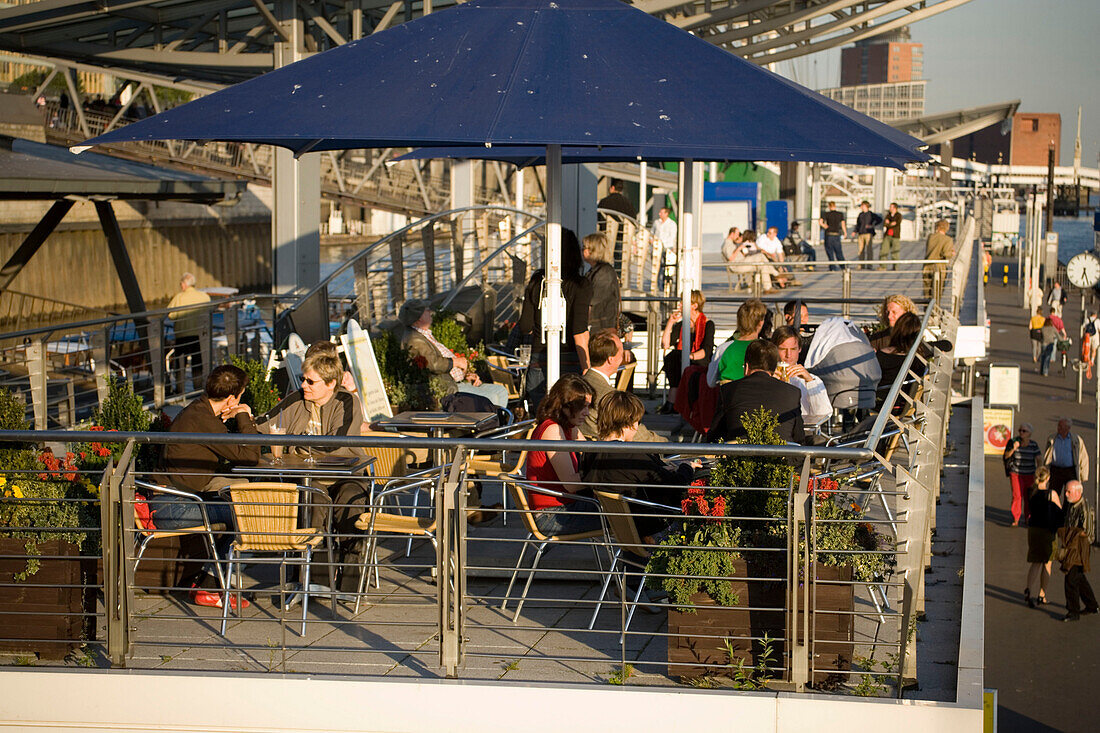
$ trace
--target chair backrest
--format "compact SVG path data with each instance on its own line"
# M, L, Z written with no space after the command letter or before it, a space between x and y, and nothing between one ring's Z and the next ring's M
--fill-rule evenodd
M493 354L487 356L487 360L490 367L490 371L495 382L506 386L510 399L515 399L520 397L516 383L513 374L508 368L509 363L507 357Z
M630 552L643 558L649 558L650 552L639 533L628 503L621 494L595 489L593 491L603 511L603 517L606 522L614 542Z
M384 480L395 477L401 477L407 475L408 459L411 454L408 449L395 446L367 445L362 448L365 454L376 458L373 467L373 475ZM385 431L362 431L361 436L374 436L391 438L396 437L394 433Z
M516 473L522 470L525 464L528 454L528 450L521 450L518 454L515 462L508 466L503 466L503 461L504 455L502 455L502 469L504 473ZM526 440L531 440L534 433L537 428L537 423L532 425L528 431L521 436Z
M534 513L531 509L523 483L515 477L501 476L502 479L507 487L517 511L519 511L524 528L538 540L543 540L547 537L539 530L535 521Z
M262 482L246 483L232 484L227 490L230 496L237 526L238 538L236 544L241 551L271 552L284 550L295 544L298 539L298 520L300 487L290 483Z
M620 368L617 374L616 383L616 389L620 391L627 391L632 381L637 365L637 360Z

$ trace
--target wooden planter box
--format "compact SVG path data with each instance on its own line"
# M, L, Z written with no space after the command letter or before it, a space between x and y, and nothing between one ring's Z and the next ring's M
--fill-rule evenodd
M93 628L94 616L84 615L95 612L95 594L84 586L91 574L91 561L79 557L79 548L74 544L57 540L39 543L40 569L24 581L16 581L14 576L26 569L25 539L2 537L0 541L0 555L13 557L0 558L0 640L0 651L36 654L45 659L61 659L87 638L86 630Z
M785 583L781 581L748 581L733 579L732 586L742 608L717 608L715 602L707 593L697 593L691 600L697 607L693 613L670 608L668 618L668 674L673 677L732 676L732 672L713 665L731 664L724 642L728 638L734 646L736 659L744 659L746 667L756 664L761 647L759 642L748 637L786 637L786 610L747 610L763 608L785 609L787 605ZM815 642L811 666L819 670L850 670L852 652L854 593L853 586L817 584L816 589L816 607L818 611L840 611L845 613L810 613L810 628ZM818 581L851 581L851 567L831 567L818 565L816 571ZM782 640L772 643L772 665L781 664L787 645ZM743 561L736 561L736 574L740 577L763 577L764 573L750 573ZM812 676L815 683L825 682L829 675L827 671L818 671ZM799 630L805 614L800 609L798 616Z

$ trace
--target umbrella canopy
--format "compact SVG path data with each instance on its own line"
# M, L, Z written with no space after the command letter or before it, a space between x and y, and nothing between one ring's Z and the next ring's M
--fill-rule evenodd
M840 161L895 166L906 160L925 160L919 141L806 89L617 0L472 0L312 57L90 140L86 145L160 139L245 141L278 145L296 152L372 147L417 146L545 145L659 147L671 158Z

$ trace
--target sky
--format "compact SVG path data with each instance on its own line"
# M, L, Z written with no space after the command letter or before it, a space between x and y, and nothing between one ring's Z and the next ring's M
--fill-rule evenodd
M1082 166L1096 167L1100 144L1100 0L975 0L911 25L912 40L924 44L924 76L926 80L926 113L930 114L1020 99L1020 112L1060 112L1062 124L1060 165L1072 165L1078 104L1082 106ZM839 84L839 50L831 50L780 65L777 71L810 88L825 88Z

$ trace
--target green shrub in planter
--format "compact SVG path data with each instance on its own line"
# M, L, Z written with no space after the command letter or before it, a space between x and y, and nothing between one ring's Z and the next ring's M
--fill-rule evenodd
M243 398L244 403L249 405L254 415L263 415L270 411L280 401L281 396L277 388L270 379L265 365L258 361L244 358L236 355L230 355L230 364L243 370L248 376L248 383Z

